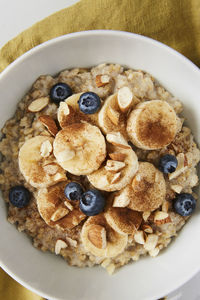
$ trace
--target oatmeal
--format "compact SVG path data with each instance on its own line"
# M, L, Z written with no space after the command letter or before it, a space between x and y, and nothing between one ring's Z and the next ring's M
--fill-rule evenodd
M184 125L184 120L180 115L183 109L181 102L164 89L152 76L142 71L126 69L119 65L109 64L102 64L90 69L79 68L63 71L55 77L47 75L38 78L27 95L19 103L14 117L7 121L2 131L3 137L0 143L0 151L2 155L0 181L1 189L8 208L8 221L17 226L18 230L26 232L31 238L35 247L44 251L48 250L63 257L70 265L81 267L100 265L111 274L118 268L132 261L136 261L143 255L157 256L162 249L167 247L183 226L195 208L197 198L192 188L198 185L197 166L200 159L200 153L190 129Z

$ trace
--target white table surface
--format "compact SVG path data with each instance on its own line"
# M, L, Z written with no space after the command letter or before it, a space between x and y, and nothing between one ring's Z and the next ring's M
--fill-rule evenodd
M0 0L0 48L8 41L14 37L22 31L26 29L35 23L39 21L53 13L61 9L69 6L79 1L77 0ZM172 293L166 298L169 300L200 300L200 271L196 276L180 288Z

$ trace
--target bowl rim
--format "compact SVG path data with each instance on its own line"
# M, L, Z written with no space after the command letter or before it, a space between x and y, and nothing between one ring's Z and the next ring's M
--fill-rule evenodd
M124 31L116 30L104 30L98 29L100 30L92 30L82 31L70 33L57 37L53 38L38 45L32 48L26 52L21 55L8 65L0 74L0 81L10 72L16 67L24 60L35 53L39 52L40 50L65 40L76 38L82 36L90 36L94 35L97 36L109 36L109 35L121 37L126 37L131 39L134 38L138 40L145 41L164 50L166 50L189 67L191 71L196 73L196 75L200 77L200 68L196 65L188 58L174 49L169 46L151 38L146 36L134 33ZM4 264L2 260L0 260L0 267L10 276L24 287L36 294L47 299L58 300L57 298L52 297L46 293L40 291L32 286L24 280L20 278L9 268ZM167 289L161 293L157 293L156 297L158 298L163 297L163 294L167 294L179 288L183 285L199 272L200 268L198 265L192 273L185 277L183 281L179 284L172 290Z

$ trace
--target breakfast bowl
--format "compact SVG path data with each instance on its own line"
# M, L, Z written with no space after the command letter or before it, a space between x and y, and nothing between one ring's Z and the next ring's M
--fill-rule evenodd
M200 242L199 232L200 216L198 201L196 210L183 229L166 250L162 250L156 258L144 257L136 262L128 264L111 276L98 267L90 268L80 268L68 266L61 258L47 252L43 253L33 247L30 239L24 234L18 232L15 227L7 222L6 205L1 198L0 205L0 224L1 232L0 265L10 276L29 289L45 298L52 299L65 299L72 300L83 299L87 300L98 299L123 299L121 298L140 300L154 300L164 296L183 284L198 272L200 268L199 246ZM62 70L74 68L86 68L105 63L117 64L136 70L142 70L149 73L174 96L182 101L184 108L183 115L198 144L200 140L200 121L199 117L200 107L198 98L200 94L200 71L192 62L174 50L158 42L146 37L135 34L116 31L98 30L70 34L54 39L36 47L23 55L5 69L0 75L0 87L2 103L0 124L1 129L7 120L13 116L17 104L30 88L33 82L42 74L49 74L53 76ZM196 190L196 195L200 191Z

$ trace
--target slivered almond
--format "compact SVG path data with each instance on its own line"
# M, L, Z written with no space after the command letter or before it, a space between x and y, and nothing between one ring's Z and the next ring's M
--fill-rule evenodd
M74 208L69 201L65 201L64 204L71 212Z
M179 153L177 156L178 165L175 171L174 172L169 174L169 180L171 180L175 178L176 178L188 168L188 165L185 165L185 157L184 153Z
M43 166L44 171L48 174L51 175L55 175L57 172L59 168L59 166L55 163L51 163L49 164L45 164L47 165Z
M111 160L107 160L107 162L105 168L107 171L114 172L114 173L119 171L121 170L125 167L125 163L123 162Z
M180 185L170 185L171 189L177 193L179 193L177 194L181 193L183 187Z
M102 74L98 75L97 75L95 80L97 88L98 87L102 87L109 83L110 79L110 76L106 75L100 75Z
M143 215L142 215L145 222L147 221L151 214L151 212L149 211L143 212Z
M151 226L147 224L143 224L142 227L143 231L145 231L147 233L153 233L153 230Z
M106 135L106 138L108 142L116 146L126 149L131 149L131 147L130 147L125 139L120 132L112 132L114 133L110 133Z
M28 111L33 112L38 112L45 108L48 104L49 102L49 98L47 97L43 97L39 98L33 101L28 107Z
M149 234L147 237L146 241L144 245L145 250L150 251L154 249L155 249L156 246L158 241L158 236L154 234Z
M129 88L127 87L122 87L124 88L120 88L118 92L117 97L119 107L122 112L127 112L131 106L132 104L133 94Z
M135 242L143 245L145 244L145 239L144 232L142 231L137 231L134 235Z
M65 216L69 213L69 210L66 208L59 207L53 214L51 217L51 221L54 221L55 222L59 220Z
M107 111L107 115L108 117L114 125L118 125L119 123L119 119L120 115L119 112L118 112L111 107L108 107Z
M60 254L61 249L67 248L67 245L63 240L59 239L56 241L55 248L55 253L56 255Z
M38 120L47 128L50 133L54 136L57 134L58 130L57 126L54 120L48 115L43 115L39 117Z
M94 224L92 224L88 232L88 238L91 243L96 247L101 249L105 249L106 247L107 242L106 239L106 231L104 227L100 225Z
M123 162L125 160L126 156L126 154L122 153L110 153L109 155L112 160L118 161L122 161Z
M51 142L48 140L47 140L43 142L41 146L40 151L41 156L45 158L49 156L50 156L51 152L52 154L53 148Z

